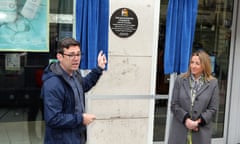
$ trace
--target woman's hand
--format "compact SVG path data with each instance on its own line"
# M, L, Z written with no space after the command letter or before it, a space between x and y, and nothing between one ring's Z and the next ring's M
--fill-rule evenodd
M194 121L189 118L187 118L185 122L185 126L189 129L192 130L197 131L200 129L198 128L200 121L201 123L201 119L196 119L198 120Z

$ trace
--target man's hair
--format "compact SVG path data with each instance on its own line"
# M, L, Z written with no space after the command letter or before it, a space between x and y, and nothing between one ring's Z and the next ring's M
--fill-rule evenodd
M60 41L59 42L57 50L57 53L59 53L63 54L64 52L64 48L68 49L70 46L79 46L80 49L80 42L79 42L72 38L65 38Z

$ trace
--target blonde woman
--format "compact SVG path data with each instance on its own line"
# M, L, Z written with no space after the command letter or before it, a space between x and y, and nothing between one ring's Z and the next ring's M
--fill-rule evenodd
M174 85L172 98L171 105L171 111L173 114L173 116L168 143L169 144L211 144L212 128L212 122L218 109L219 101L219 94L218 83L217 79L212 76L211 64L209 55L203 51L198 51L193 53L190 60L189 69L186 73L181 75L177 77Z

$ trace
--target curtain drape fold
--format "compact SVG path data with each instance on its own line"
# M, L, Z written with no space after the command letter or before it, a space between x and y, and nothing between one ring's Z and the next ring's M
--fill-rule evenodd
M81 60L81 69L91 69L95 68L97 64L97 60L98 52L102 49L106 56L108 56L108 36L109 14L109 0L77 0L76 3L76 38L81 44L82 57Z
M194 37L196 21L198 6L198 0L169 0L166 23L166 37L165 41L164 60L164 73L166 74L170 74L175 72L179 73L186 72L188 68L189 60L192 50L192 48Z

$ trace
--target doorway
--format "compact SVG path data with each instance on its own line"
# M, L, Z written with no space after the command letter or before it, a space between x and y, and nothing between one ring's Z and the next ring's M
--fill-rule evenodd
M212 62L213 75L217 78L219 82L220 94L220 101L219 110L215 119L214 124L213 139L220 139L221 143L224 143L225 139L225 132L226 134L225 125L228 123L226 118L226 106L227 100L226 98L228 89L227 88L228 84L230 56L231 40L231 29L233 18L233 12L234 0L224 0L219 1L215 0L199 0L196 27L194 41L192 50L194 51L199 49L203 49L205 51L210 55ZM158 56L156 80L156 97L155 104L154 127L154 133L153 138L154 142L163 142L165 136L168 104L169 94L170 75L165 75L163 65L164 61L163 57L165 42L166 12L167 12L168 0L161 0L160 5L159 39L158 44Z

